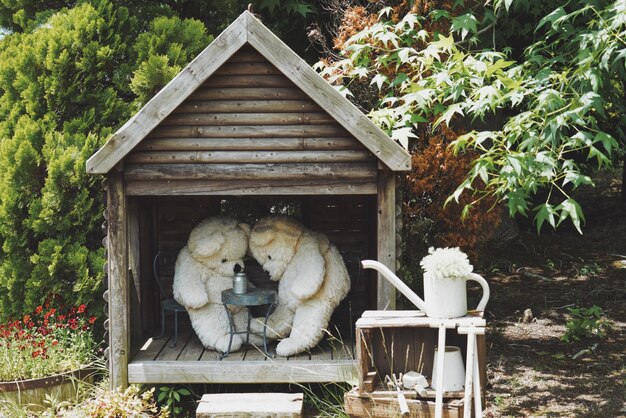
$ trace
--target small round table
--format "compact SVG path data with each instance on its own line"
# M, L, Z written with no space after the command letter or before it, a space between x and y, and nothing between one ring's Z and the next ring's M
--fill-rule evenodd
M243 306L249 308L255 306L269 305L264 319L263 336L263 353L269 357L273 357L268 353L267 346L267 340L266 329L269 316L276 304L277 300L277 291L270 289L265 289L253 288L242 294L233 293L233 289L229 289L222 291L221 296L222 302L226 310L229 321L230 331L230 339L227 351L221 355L220 359L222 359L230 354L234 334L246 334L246 339L245 344L249 344L251 313L248 308L247 326L246 331L236 331L232 313L228 308L228 305Z

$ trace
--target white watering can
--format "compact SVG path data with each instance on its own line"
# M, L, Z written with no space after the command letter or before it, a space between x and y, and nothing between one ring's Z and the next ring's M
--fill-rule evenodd
M485 279L477 274L471 272L466 278L450 278L446 279L430 277L424 277L424 301L414 292L385 265L375 260L363 260L362 263L363 268L370 268L377 271L416 306L428 316L432 318L455 318L465 316L467 311L466 280L472 280L477 281L481 286L483 290L483 295L476 309L478 311L484 311L490 295L489 287Z

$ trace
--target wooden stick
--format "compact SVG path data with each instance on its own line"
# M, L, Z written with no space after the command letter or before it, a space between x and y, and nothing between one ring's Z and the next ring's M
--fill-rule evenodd
M439 325L438 342L438 352L436 360L437 362L437 384L436 391L435 414L435 418L442 418L443 412L443 403L444 381L444 361L446 341L446 328L444 324Z

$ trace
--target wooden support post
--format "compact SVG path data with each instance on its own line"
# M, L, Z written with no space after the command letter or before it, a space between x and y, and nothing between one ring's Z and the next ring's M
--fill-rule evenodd
M129 296L127 246L128 240L126 210L126 200L122 172L117 167L108 174L107 209L108 227L109 231L108 238L108 248L109 306L109 313L110 329L109 333L110 365L110 371L111 387L124 390L128 384L129 332Z
M136 353L143 342L141 314L142 309L141 286L141 268L140 257L141 253L140 242L140 214L139 205L137 199L129 199L127 206L128 218L128 266L131 276L129 282L129 297L130 303L129 307L130 323L130 353L131 357Z
M387 169L378 170L377 232L377 257L378 261L387 266L391 271L395 273L396 261L396 238L395 195L395 176L393 172ZM396 306L396 292L394 287L385 279L379 273L377 284L377 310L395 310Z

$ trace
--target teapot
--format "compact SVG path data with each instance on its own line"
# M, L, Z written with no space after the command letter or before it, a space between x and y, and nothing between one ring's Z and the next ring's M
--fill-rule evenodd
M472 280L477 281L481 286L483 290L483 295L476 309L478 311L484 311L486 305L489 299L490 293L489 287L485 279L479 275L474 273L468 274L465 278L441 279L436 279L436 283L431 279L424 278L424 301L387 267L383 264L374 260L363 260L361 263L364 269L370 268L376 270L418 308L428 316L434 318L454 318L463 316L467 314L466 280Z

